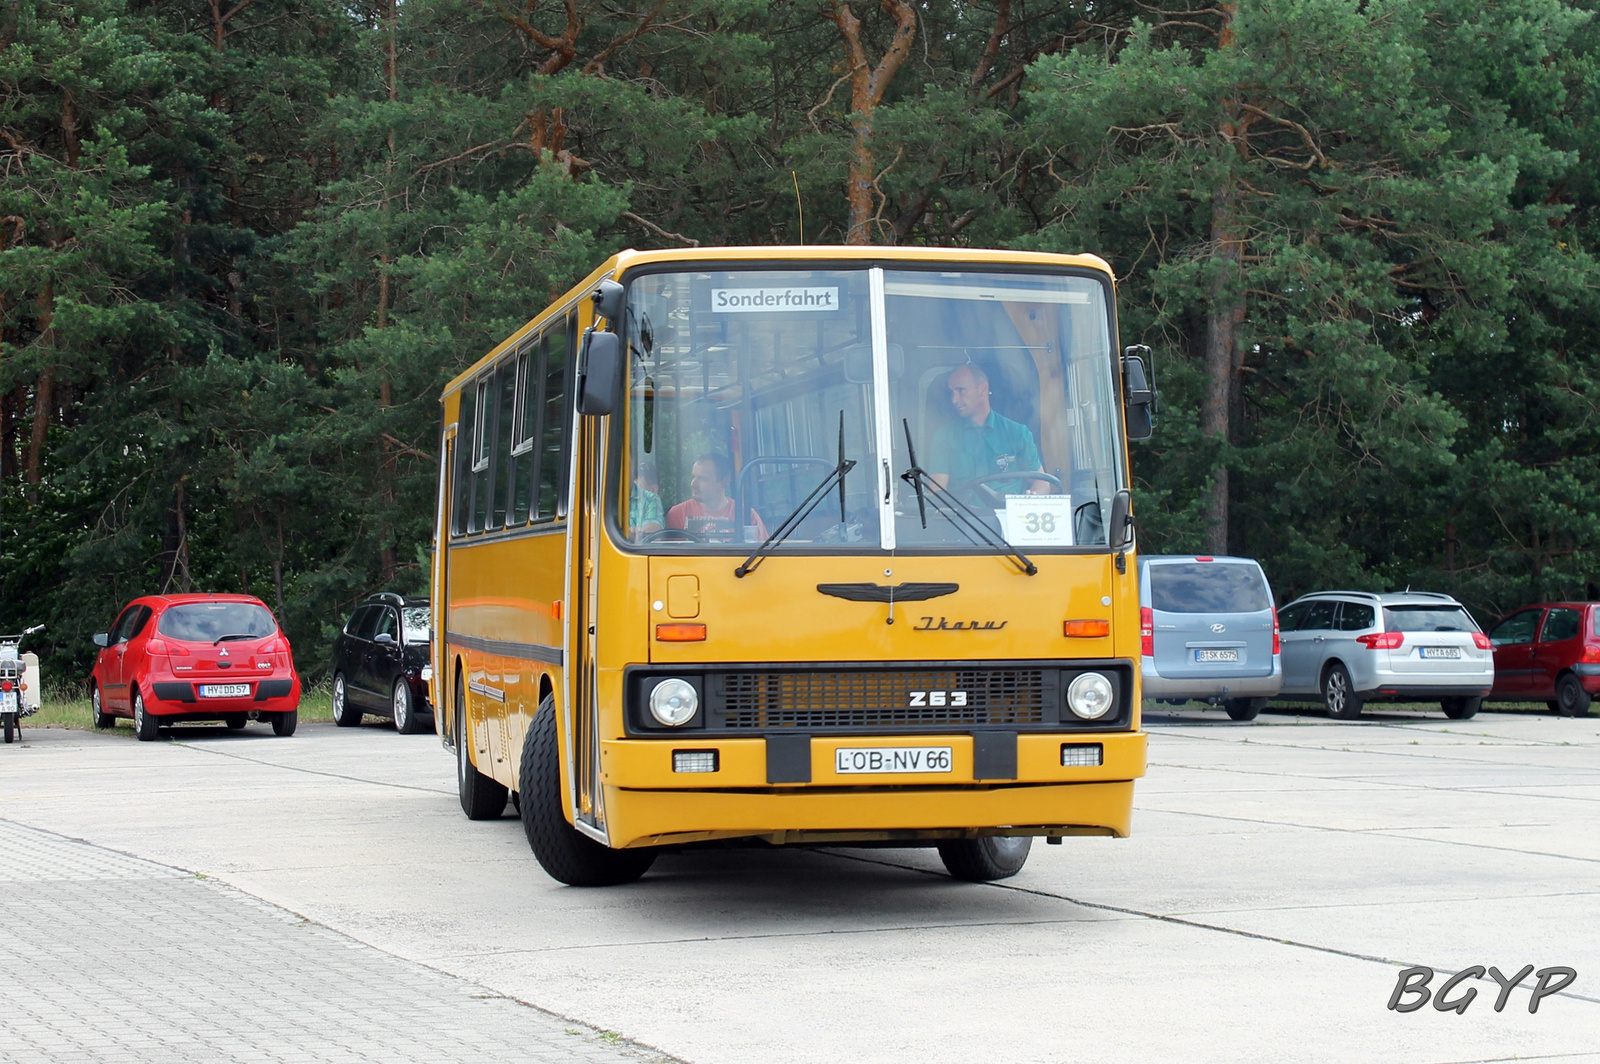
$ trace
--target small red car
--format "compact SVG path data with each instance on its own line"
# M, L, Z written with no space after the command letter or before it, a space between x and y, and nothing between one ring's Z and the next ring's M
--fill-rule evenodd
M1593 696L1600 693L1600 603L1564 602L1529 605L1500 620L1489 632L1494 654L1495 680L1490 699L1501 701L1546 701L1552 710L1568 717L1587 714Z
M251 718L270 722L276 735L289 736L295 731L302 685L293 664L291 645L267 607L255 597L233 594L179 594L141 597L126 605L109 632L93 636L100 649L90 681L95 728L112 728L115 717L132 717L139 741L156 739L158 727L182 721L221 720L231 729L242 729Z

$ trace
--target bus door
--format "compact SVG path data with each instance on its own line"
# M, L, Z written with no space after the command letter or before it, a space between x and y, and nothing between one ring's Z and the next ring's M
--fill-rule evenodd
M568 645L568 711L566 717L566 761L575 824L579 831L606 842L597 724L595 619L598 612L600 517L604 438L594 418L578 418L573 437L568 532L570 626Z
M442 738L451 738L453 706L447 701L452 695L448 688L449 669L445 665L448 654L446 639L448 617L451 502L454 488L454 462L457 439L457 422L445 425L441 450L430 605L430 648L429 659L432 675L428 688L429 701L433 708L436 731Z

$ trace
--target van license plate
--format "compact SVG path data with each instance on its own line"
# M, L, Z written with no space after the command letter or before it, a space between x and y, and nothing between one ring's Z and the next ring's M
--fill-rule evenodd
M250 693L250 684L206 684L199 687L199 693L201 697L212 698L247 697Z
M952 748L947 746L938 747L840 748L835 751L835 771L839 774L914 773L947 773L952 771Z
M1197 662L1237 662L1239 658L1239 651L1235 649L1201 649L1195 651Z
M1420 656L1425 659L1458 659L1462 657L1460 648L1454 647L1420 647Z

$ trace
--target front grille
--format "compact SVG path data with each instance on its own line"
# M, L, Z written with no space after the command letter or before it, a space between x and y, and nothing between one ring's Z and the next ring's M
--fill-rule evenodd
M724 673L720 677L720 721L713 722L731 730L789 728L804 730L1038 725L1055 719L1057 698L1056 671L1033 668L987 669L785 671Z

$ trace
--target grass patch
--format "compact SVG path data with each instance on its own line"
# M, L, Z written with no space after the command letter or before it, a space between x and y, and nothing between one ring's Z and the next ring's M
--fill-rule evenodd
M92 702L77 690L59 691L46 690L41 710L21 722L24 728L45 727L92 731ZM318 687L303 690L298 712L300 721L307 723L332 722L331 691L326 688ZM115 730L132 736L132 722L128 718L117 718Z

